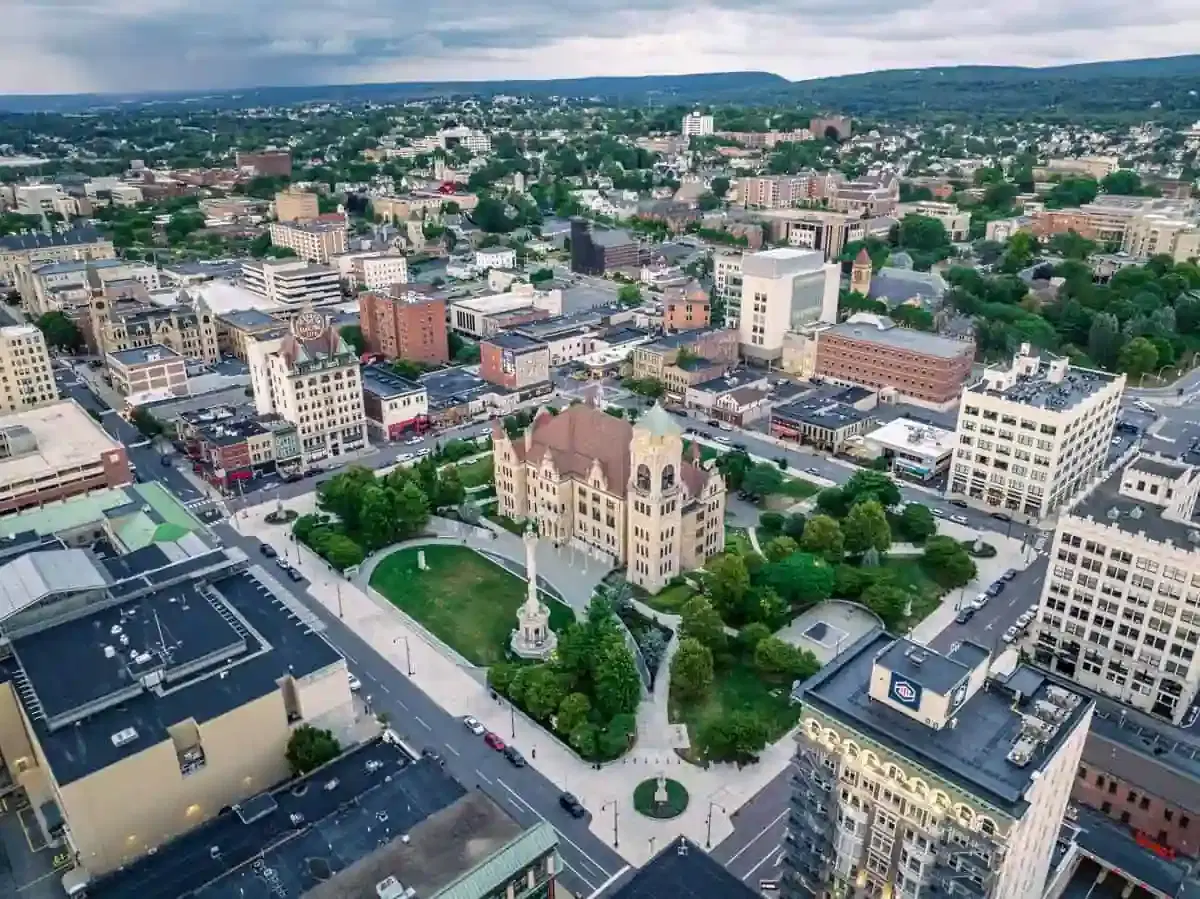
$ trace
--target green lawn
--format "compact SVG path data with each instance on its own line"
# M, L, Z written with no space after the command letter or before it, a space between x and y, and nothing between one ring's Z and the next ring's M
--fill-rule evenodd
M471 462L457 465L459 477L464 487L468 489L493 483L493 456L485 456Z
M690 598L694 596L696 591L691 587L685 584L681 584L674 586L668 586L657 594L638 598L654 609L665 613L677 615L682 613L682 608Z
M718 458L721 454L721 451L709 445L700 443L700 458L702 462ZM683 440L683 454L685 459L690 459L692 441Z
M517 535L522 535L526 529L525 525L513 519L501 514L497 510L493 510L485 514L487 518L496 523L506 530Z
M749 664L739 659L730 668L717 670L713 685L707 696L698 702L683 704L672 699L670 703L670 720L674 723L683 723L687 725L692 747L688 753L690 759L698 762L704 759L702 743L705 726L720 718L728 711L736 710L751 712L766 721L770 732L769 743L773 743L795 726L800 716L800 707L789 703L790 684L769 682Z
M377 567L371 577L371 586L473 664L487 666L503 661L516 620L516 611L526 597L525 582L472 550L455 546L429 545L423 548L428 569L422 572L418 567L418 548L404 549L389 555ZM542 595L551 608L551 628L560 633L576 619L572 610L562 603Z
M797 500L802 500L818 494L823 488L813 482L797 477L785 478L778 494L790 497Z

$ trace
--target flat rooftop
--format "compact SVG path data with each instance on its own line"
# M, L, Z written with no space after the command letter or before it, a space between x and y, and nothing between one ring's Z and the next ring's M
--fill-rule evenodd
M240 551L203 548L193 555L177 553L164 566L162 556L149 554L107 587L106 599L89 614L43 629L22 632L19 619L10 617L13 655L4 662L0 676L26 683L18 692L57 783L65 785L171 738L167 729L190 718L201 724L278 690L281 670L302 678L342 662L342 657L315 629L317 621L280 588L268 586Z
M1043 763L1059 749L1091 706L1086 702L1080 703L1050 739L1038 745L1030 762L1022 767L1008 760L1008 755L1022 730L1022 713L1014 709L1017 694L1030 715L1032 703L1044 698L1051 683L1038 670L1022 664L1005 679L991 678L988 686L973 693L954 714L958 725L934 730L868 695L874 663L903 652L908 643L878 629L863 637L800 687L796 695L802 704L828 715L883 746L900 757L907 758L962 789L1017 817L1023 814L1026 806L1024 795ZM897 664L902 674L937 692L959 681L965 672L983 660L977 655L981 648L965 643L966 655L957 658L957 650L945 657L928 649L923 666Z
M421 391L426 389L423 385L417 382L403 377L382 365L370 365L361 368L360 375L363 390L383 398L390 398Z
M491 344L507 350L522 353L548 349L545 342L516 333L508 332L502 332L484 338L483 342Z
M28 430L36 440L37 450L15 457L0 459L0 485L6 486L36 479L49 473L97 463L103 453L119 449L122 445L108 434L74 399L65 399L41 407L15 412L0 418L0 427L20 426Z
M281 325L280 321L267 313L257 309L232 310L218 316L219 321L239 329L266 328Z
M777 420L787 423L800 423L835 431L857 424L870 418L869 413L864 413L852 406L835 400L822 397L809 398L805 397L775 408L771 413L771 421Z
M500 388L480 378L477 373L464 367L457 367L423 374L418 381L426 390L432 406L435 402L443 405L467 402L477 399L486 394L503 392Z
M1041 360L1034 374L1019 377L1013 386L1004 391L990 390L986 380L981 380L967 387L968 392L1000 397L1008 401L1037 408L1061 411L1072 408L1109 386L1116 377L1108 373L1096 370L1070 367L1062 381L1056 382L1049 380L1050 366L1049 361Z
M821 333L818 342L828 336L834 336L853 341L871 343L906 352L945 359L953 359L964 355L973 356L975 348L972 343L912 329L895 326L891 320L883 316L872 316L877 322L864 319L857 321L849 320L832 326Z
M108 358L123 366L127 366L183 359L179 354L167 346L160 344L156 344L146 347L133 348L107 354Z
M89 886L89 894L97 899L174 899L186 895L208 899L269 899L305 895L361 859L463 797L466 790L432 760L413 762L400 748L380 739L355 749L307 777L251 799L163 846L154 854ZM269 879L262 876L267 868L273 873ZM373 889L357 895L375 895Z
M1200 883L1196 880L1186 859L1166 859L1138 845L1128 827L1120 825L1086 806L1076 806L1076 843L1083 852L1164 895L1179 898L1200 896ZM1152 895L1140 890L1129 894L1117 890L1112 893L1093 893L1091 899L1112 895L1132 899Z
M1139 466L1149 466L1141 469L1152 474L1173 479L1191 469L1184 463L1171 463L1167 460L1139 457L1123 468L1118 467L1112 471L1071 508L1068 514L1077 518L1093 518L1097 524L1114 526L1132 536L1143 532L1148 539L1160 542L1170 541L1183 550L1198 551L1200 546L1193 542L1192 535L1200 531L1200 521L1183 522L1164 517L1162 509L1143 500L1123 495L1119 492L1127 470L1137 471Z
M864 435L866 439L878 442L902 451L918 454L940 456L952 453L957 443L956 431L942 429L906 418L900 418L891 421L879 428Z

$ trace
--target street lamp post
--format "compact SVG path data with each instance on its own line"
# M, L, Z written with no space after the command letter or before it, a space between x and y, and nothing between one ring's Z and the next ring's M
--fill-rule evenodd
M613 845L614 849L619 848L618 813L617 799L612 799L602 804L601 812L605 811L611 806L613 814Z
M344 620L344 615L343 611L342 598L340 590L340 580L335 580L335 587L337 599L339 619Z
M714 808L721 810L724 814L725 809L713 800L709 800L706 820L706 838L705 845L706 849L711 849L711 829L713 812Z
M510 722L511 738L516 739L515 722L515 705L509 700L510 714Z
M406 634L403 638L406 654L406 671L408 676L411 677L415 674L412 663L409 639Z

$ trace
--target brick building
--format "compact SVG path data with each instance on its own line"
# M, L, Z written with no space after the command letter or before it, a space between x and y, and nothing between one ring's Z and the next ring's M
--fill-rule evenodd
M821 331L817 343L815 375L833 382L863 386L882 391L893 391L906 400L939 408L948 408L955 405L970 374L975 348L973 343L899 327L886 317L859 313L844 322Z
M571 270L576 273L600 275L618 268L630 267L635 268L648 261L649 253L643 250L641 243L626 231L605 229L593 231L589 222L581 218L572 218L571 223Z
M235 164L238 169L247 171L257 177L290 177L292 173L292 161L290 151L284 150L262 150L255 152L243 152L239 151L235 153Z
M708 293L702 289L694 287L690 289L668 289L664 299L664 327L667 331L676 332L707 328L710 323L710 299Z
M399 358L426 363L447 363L449 357L445 299L431 297L406 290L402 295L396 296L379 292L364 293L359 297L360 323L367 350L390 359Z
M546 343L513 333L498 333L480 342L481 358L479 375L485 380L513 391L520 391L549 384L549 348Z

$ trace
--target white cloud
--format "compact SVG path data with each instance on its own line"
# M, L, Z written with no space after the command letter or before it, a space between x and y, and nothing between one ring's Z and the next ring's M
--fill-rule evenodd
M701 6L682 0L491 0L290 0L286 5L243 0L0 0L6 51L0 55L0 93L32 93L223 88L333 82L567 77L765 69L795 79L881 69L963 64L1049 65L1103 58L1132 58L1193 52L1200 47L1200 3L1190 0L995 0L777 0L712 0Z

